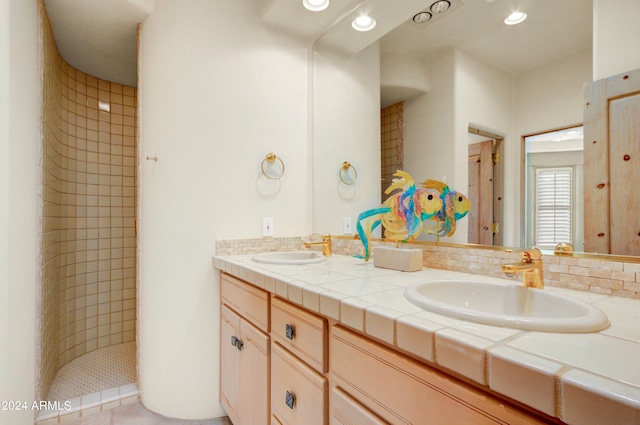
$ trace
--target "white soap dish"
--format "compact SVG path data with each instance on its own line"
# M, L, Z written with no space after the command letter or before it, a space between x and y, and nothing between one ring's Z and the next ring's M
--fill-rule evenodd
M415 249L388 247L375 247L373 250L373 258L374 266L378 267L410 272L422 270L423 266L422 251L421 249Z

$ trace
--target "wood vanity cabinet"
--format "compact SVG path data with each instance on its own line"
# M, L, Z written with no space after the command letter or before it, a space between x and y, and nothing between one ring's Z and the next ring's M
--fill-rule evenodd
M328 425L436 424L542 424L548 422L480 389L459 380L369 338L227 274L221 273L221 402L234 425Z
M223 273L221 279L221 361L220 365L221 379L221 402L232 422L236 425L268 424L269 420L269 371L270 365L269 334L269 293Z

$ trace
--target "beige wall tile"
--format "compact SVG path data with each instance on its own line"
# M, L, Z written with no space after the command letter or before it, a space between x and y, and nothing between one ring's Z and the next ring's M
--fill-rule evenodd
M40 305L40 393L44 399L58 369L67 362L99 347L134 339L135 290L124 291L123 273L125 248L131 248L133 259L127 264L131 280L135 283L135 233L134 224L136 200L135 185L135 105L136 89L101 80L77 70L65 63L58 53L49 22L43 8L43 56L45 72L43 86L43 168L42 285ZM128 299L129 322L123 322L122 312L122 298ZM99 110L98 100L110 102L110 112ZM118 267L119 273L111 273L111 267ZM123 221L123 216L132 217L130 221Z

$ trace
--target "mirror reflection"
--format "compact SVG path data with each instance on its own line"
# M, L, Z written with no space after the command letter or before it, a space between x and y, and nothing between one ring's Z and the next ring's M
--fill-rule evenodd
M525 167L525 245L536 246L541 249L552 250L560 243L567 243L573 245L575 251L584 251L584 200L583 177L584 162L583 147L583 126L568 128L524 137Z
M583 121L584 103L584 85L591 82L595 74L592 31L594 19L592 0L540 1L462 1L450 0L450 10L417 24L413 17L429 8L423 4L407 11L405 21L364 48L359 47L330 59L329 48L322 41L330 38L331 31L316 44L315 58L347 62L351 68L361 58L378 64L359 74L363 88L377 78L380 89L381 129L385 124L385 116L397 114L392 120L402 125L394 129L397 139L391 142L395 150L386 160L384 152L389 150L384 129L380 136L382 157L379 193L387 187L389 170L402 169L421 179L445 179L450 186L462 188L472 186L471 145L491 139L492 158L500 158L491 178L495 186L493 216L489 227L497 231L492 241L479 243L522 247L540 244L550 248L554 241L569 237L578 252L583 249L581 184L584 165L577 150L566 148L575 159L543 163L556 154L523 151L522 135L538 136L553 129L565 129ZM566 177L571 182L569 211L570 223L564 233L545 239L539 231L548 225L542 223L541 198L535 204L535 188L529 187L537 172L542 183L546 168L558 168L555 178ZM454 238L445 242L478 242L468 237L474 233L471 218L460 227ZM505 25L503 20L518 7L526 8L527 20L517 25ZM314 126L314 151L317 155L328 147L317 148L316 132L325 131ZM494 136L494 138L468 134L471 128ZM384 7L375 15L379 22L385 13ZM372 206L385 198L381 196L367 204ZM571 169L570 178L563 174L562 168ZM314 109L319 116L321 108L317 108L314 90ZM314 80L314 88L327 83ZM343 33L342 45L349 44ZM319 72L313 79L322 80ZM353 121L354 128L362 123Z

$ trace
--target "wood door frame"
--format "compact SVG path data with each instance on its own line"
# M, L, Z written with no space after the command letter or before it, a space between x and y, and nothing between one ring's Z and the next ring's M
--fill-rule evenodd
M526 134L521 136L520 149L520 227L519 242L518 246L522 248L528 248L525 245L526 225L525 213L526 195L526 138L552 132L561 131L576 127L584 126L583 122L582 123L574 124Z
M495 141L494 139L489 139L473 143L468 145L468 171L468 190L467 195L471 203L471 207L468 217L468 242L473 244L494 245L494 234L492 229L494 220L493 207L494 209L494 170L495 166L493 157ZM482 202L489 200L491 202Z

